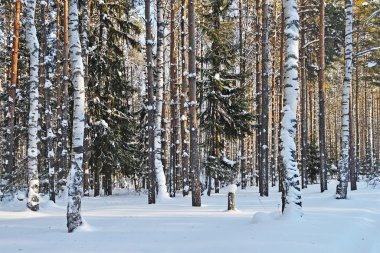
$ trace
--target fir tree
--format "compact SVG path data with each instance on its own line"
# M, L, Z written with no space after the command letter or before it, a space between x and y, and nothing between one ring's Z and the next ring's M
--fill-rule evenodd
M238 87L238 82L244 75L240 73L236 74L236 66L238 63L238 57L239 49L238 44L234 44L235 40L235 36L234 32L235 26L233 19L229 16L232 3L232 1L211 0L203 5L205 9L203 17L204 22L201 25L203 31L209 41L210 45L205 55L201 60L205 62L208 67L204 71L206 79L203 84L204 104L200 119L202 128L207 134L206 144L208 152L205 163L206 173L210 176L223 181L232 179L234 175L233 164L225 156L223 151L224 147L224 138L228 139L241 137L250 131L250 124L253 116L248 112L248 101L245 95L246 87Z

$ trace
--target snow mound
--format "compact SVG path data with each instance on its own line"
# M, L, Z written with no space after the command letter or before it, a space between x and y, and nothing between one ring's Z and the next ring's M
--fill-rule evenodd
M95 232L99 230L99 229L96 228L90 225L87 221L83 219L83 216L82 219L82 225L77 228L77 231L80 232Z
M276 212L256 212L253 217L252 219L252 223L254 224L259 223L266 223L272 221L273 221L279 217L279 214Z

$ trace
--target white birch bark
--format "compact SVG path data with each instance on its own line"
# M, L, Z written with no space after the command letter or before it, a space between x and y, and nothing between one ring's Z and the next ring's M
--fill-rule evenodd
M81 213L81 199L83 192L83 188L82 184L83 178L83 169L82 165L83 161L84 122L85 99L84 78L84 70L81 52L81 45L79 37L78 16L78 0L69 0L69 38L70 58L72 74L72 80L74 91L74 102L72 143L71 166L68 179L68 195L67 218L67 222L68 232L72 232L79 226L82 224Z
M39 152L37 147L38 139L38 126L39 110L38 112L39 104L38 78L39 56L39 43L37 37L34 19L35 19L35 14L36 0L27 0L25 8L25 16L26 21L25 26L27 46L30 58L29 73L29 80L30 86L29 91L30 99L28 123L28 177L29 181L28 200L27 205L30 210L37 211L39 208L39 191L38 168L38 162L37 157Z
M298 76L298 67L299 51L298 47L299 41L299 19L296 0L285 0L283 3L285 19L285 38L286 42L285 47L285 65L284 102L281 135L282 149L281 154L284 167L285 168L283 186L285 193L283 201L283 213L296 213L297 215L301 215L301 201L300 180L296 157L296 145L295 141L297 125L296 115L297 109L299 91Z
M156 85L157 94L156 92L155 124L155 139L154 143L155 163L156 180L158 188L157 198L164 198L168 197L166 185L166 180L162 163L161 158L161 131L162 133L161 124L162 119L163 97L163 46L163 41L164 25L162 4L162 0L157 0L156 4L157 4L157 57L156 68L157 70Z
M336 199L346 199L347 195L347 189L349 176L348 172L349 154L349 112L350 90L352 75L353 61L352 63L353 55L352 32L352 22L353 16L352 0L345 0L345 16L346 14L345 23L345 75L343 83L342 106L342 116L341 139L341 145L339 167L339 177L338 179L339 183L336 189Z

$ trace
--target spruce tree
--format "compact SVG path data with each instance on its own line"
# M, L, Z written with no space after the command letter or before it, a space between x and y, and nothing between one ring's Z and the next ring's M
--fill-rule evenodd
M204 3L205 10L203 16L204 21L201 25L202 30L206 36L210 45L202 59L206 64L207 68L203 70L206 79L203 83L204 104L200 119L202 128L207 134L206 144L208 152L206 156L205 166L207 175L212 177L219 181L231 181L234 176L234 164L230 162L224 154L224 139L228 139L241 137L250 131L250 124L253 116L248 111L248 101L245 95L246 87L242 87L238 85L244 74L242 73L237 73L236 66L238 63L239 44L235 44L234 21L230 16L232 1L211 0Z

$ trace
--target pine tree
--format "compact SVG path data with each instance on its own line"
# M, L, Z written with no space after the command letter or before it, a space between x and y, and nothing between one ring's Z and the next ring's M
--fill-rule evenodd
M194 0L189 0L188 5L188 43L189 47L188 56L189 73L188 77L189 89L189 101L190 135L190 169L192 185L192 206L201 206L201 186L200 177L199 158L198 135L197 109L196 82L196 51L195 28L195 7Z
M209 67L203 71L207 77L203 92L205 96L206 109L201 114L201 121L202 129L207 132L207 138L206 143L208 152L205 164L207 174L217 180L226 181L231 181L234 177L236 173L234 170L235 166L231 166L224 154L224 138L228 139L242 137L251 130L250 125L252 117L248 110L248 102L245 96L246 87L238 87L238 81L240 81L243 75L239 73L235 73L235 65L238 60L238 53L239 46L234 44L235 36L233 32L234 27L234 22L228 16L232 2L230 1L219 1L215 0L204 4L205 11L202 29L210 41L211 45L202 61L206 62Z

